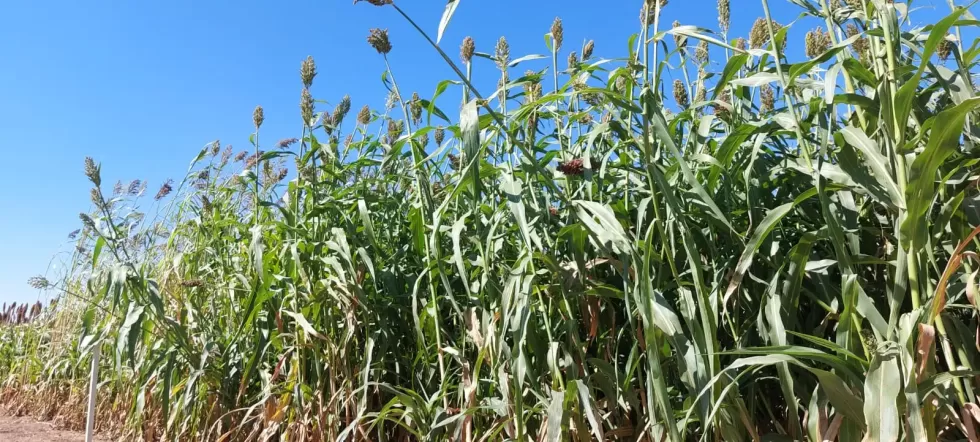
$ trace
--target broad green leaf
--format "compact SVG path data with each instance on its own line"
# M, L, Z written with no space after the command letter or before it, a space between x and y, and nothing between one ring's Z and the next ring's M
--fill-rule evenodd
M899 436L899 429L902 424L897 404L897 398L902 390L901 377L895 352L885 354L878 352L872 361L864 386L864 413L867 424L868 434L874 441L897 441Z
M870 166L874 176L877 180L887 192L891 200L892 205L899 208L905 208L905 201L897 185L891 177L889 164L886 158L882 154L877 144L872 140L861 130L853 126L849 126L840 131L847 143L858 149L863 155L866 163Z
M916 253L921 247L925 247L927 239L927 215L934 199L936 191L937 172L948 157L957 151L964 121L968 113L980 106L980 97L970 99L952 108L945 110L935 117L936 121L925 149L911 164L908 176L908 184L905 196L908 214L901 226L902 246L911 253Z

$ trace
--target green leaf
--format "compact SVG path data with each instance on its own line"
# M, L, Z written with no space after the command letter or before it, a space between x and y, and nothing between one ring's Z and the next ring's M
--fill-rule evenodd
M436 44L439 44L450 21L455 12L455 11L459 4L460 0L448 0L441 18L437 34Z
M890 166L888 160L882 155L878 145L865 134L861 129L852 126L848 126L840 131L847 143L856 148L863 154L865 161L870 167L875 178L887 192L891 200L892 205L899 208L905 208L905 202L897 185L891 177L890 172Z
M864 412L870 440L881 441L898 441L901 420L896 400L898 396L902 391L902 386L896 353L883 354L879 352L874 358L867 375L864 387Z
M959 142L965 119L968 113L980 106L980 97L967 100L960 104L937 115L925 150L918 155L910 167L905 197L907 205L907 216L901 227L902 247L914 254L918 249L925 246L927 241L927 225L926 218L936 193L937 171L949 156L956 152L960 144Z
M792 211L796 204L792 202L781 205L770 211L755 230L738 261L727 289L723 298L723 304L727 305L728 301L740 284L745 274L751 266L754 256L756 252L768 235L783 218Z
M302 313L289 311L287 310L282 310L282 312L293 318L296 322L305 332L311 336L321 339L326 340L327 338L315 330Z
M479 114L476 100L472 100L463 106L460 116L460 124L462 148L472 182L471 181L474 200L479 204L480 192L480 160L479 155L480 151Z
M922 75L929 64L929 60L940 42L945 39L949 30L967 9L958 6L952 13L937 23L932 29L924 46L919 66L914 75L901 86L895 95L894 105L895 123L904 130L912 110L912 104L919 89ZM903 243L905 238L903 233Z

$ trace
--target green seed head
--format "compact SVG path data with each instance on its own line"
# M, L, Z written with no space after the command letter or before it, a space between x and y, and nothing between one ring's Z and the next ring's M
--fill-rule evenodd
M573 71L576 69L578 62L577 52L573 51L568 55L567 61L568 65L568 69L569 71Z
M948 59L952 51L954 44L948 38L944 38L944 39L940 41L936 49L936 52L939 58L944 62Z
M830 46L831 42L829 34L823 32L822 28L819 27L808 32L805 38L805 51L808 57L812 59L817 58L825 52Z

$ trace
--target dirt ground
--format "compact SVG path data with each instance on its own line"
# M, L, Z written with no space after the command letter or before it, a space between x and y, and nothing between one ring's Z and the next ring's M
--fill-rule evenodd
M13 417L8 414L0 406L0 441L5 442L84 442L84 433L58 430L49 422L39 422L28 416L20 417ZM100 442L104 442L104 439L95 438Z

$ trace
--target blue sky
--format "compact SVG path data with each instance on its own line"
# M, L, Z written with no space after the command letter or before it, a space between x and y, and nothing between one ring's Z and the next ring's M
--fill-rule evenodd
M0 152L5 163L0 178L0 302L37 300L39 294L25 284L29 276L46 273L57 251L70 249L66 234L78 227L77 213L88 210L89 185L82 173L82 159L88 155L102 163L103 181L109 188L116 180L147 179L151 195L166 178L180 178L191 158L207 143L217 138L242 150L248 146L252 109L259 103L266 109L262 137L268 142L299 135L299 63L309 54L316 59L319 73L312 89L314 97L334 103L345 93L351 94L354 112L364 104L381 107L385 92L381 84L382 60L364 41L370 27L389 28L393 45L391 61L401 88L430 96L439 81L453 76L433 51L393 10L345 0L291 1L79 1L7 2L0 17ZM628 35L637 31L640 0L574 1L560 0L463 0L441 44L455 58L460 41L469 34L475 38L478 51L491 52L498 36L505 35L511 43L512 58L547 51L543 38L555 16L563 17L566 47L559 59L563 68L567 51L578 50L586 39L595 39L597 56L624 56ZM717 28L716 0L671 0L662 20ZM445 2L438 0L398 1L428 31L434 34ZM759 1L732 0L732 36L747 34L747 28L762 12ZM771 0L774 16L784 24L796 18L800 9L784 0ZM478 59L474 78L489 86L498 78L491 61ZM948 11L945 0L917 0L929 17ZM791 37L799 42L805 30L823 23L811 17L794 27ZM447 94L438 104L451 115L459 94ZM545 67L543 61L518 69Z

